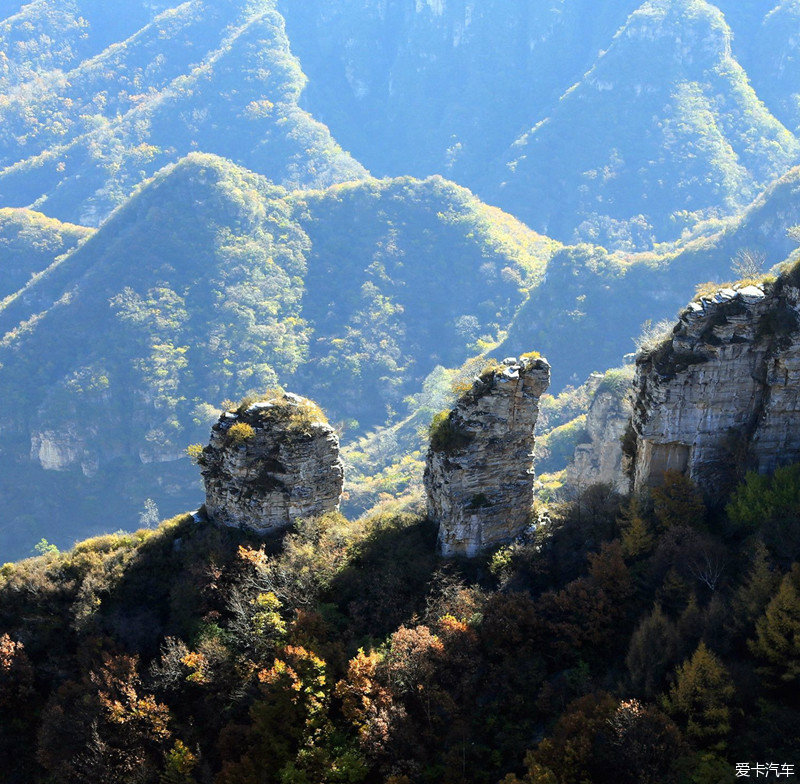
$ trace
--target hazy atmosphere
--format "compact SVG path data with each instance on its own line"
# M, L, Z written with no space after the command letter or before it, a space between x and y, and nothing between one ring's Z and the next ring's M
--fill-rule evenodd
M0 0L0 564L0 781L12 784L722 784L738 778L800 775L800 0L185 0Z

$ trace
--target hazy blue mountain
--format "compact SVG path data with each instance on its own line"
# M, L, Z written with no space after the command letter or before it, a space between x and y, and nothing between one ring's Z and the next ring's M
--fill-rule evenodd
M375 173L396 175L441 173L470 185L478 182L487 164L501 153L528 125L542 118L563 93L582 76L638 3L634 0L564 0L558 3L511 0L408 2L404 0L281 0L279 6L286 18L289 37L310 81L304 100L312 112L331 127L338 139Z
M656 0L646 3L632 15L585 77L561 97L552 114L519 138L509 150L504 172L496 174L501 186L491 193L507 210L513 203L515 212L535 228L563 240L585 239L607 245L644 249L655 239L672 238L695 219L716 214L731 214L748 204L769 181L783 173L797 158L800 148L795 137L766 110L749 84L745 73L730 53L730 30L720 10L701 0Z
M5 464L0 492L11 501L2 525L3 547L22 552L42 535L65 542L82 533L133 524L146 497L154 497L164 511L184 509L203 500L184 450L189 443L206 440L221 401L283 384L317 399L335 421L343 420L354 436L389 419L438 363L458 364L497 340L557 246L496 209L486 207L464 189L440 179L373 181L293 194L218 157L195 154L160 173L120 208L92 237L0 307L0 395L17 414L2 444ZM110 523L102 498L115 497L119 523ZM16 494L12 488L32 484L40 488L35 497Z
M12 206L34 206L57 218L95 226L126 198L137 184L163 166L194 150L220 154L289 186L321 186L365 176L366 171L336 144L326 128L297 106L305 78L289 48L281 18L270 0L234 0L218 11L213 3L192 3L171 10L145 30L76 69L74 75L47 75L45 88L27 86L28 93L39 93L32 107L6 107L8 120L18 120L5 144L19 142L17 150L6 150L6 158L16 160L0 172L0 202ZM32 138L33 156L26 149L31 125L44 124L43 139ZM173 50L174 37L186 51L168 61L161 50ZM54 143L39 153L36 144L49 138ZM120 73L126 73L133 83L119 82ZM114 93L107 109L102 95ZM52 140L55 125L62 139ZM143 69L138 80L134 68Z

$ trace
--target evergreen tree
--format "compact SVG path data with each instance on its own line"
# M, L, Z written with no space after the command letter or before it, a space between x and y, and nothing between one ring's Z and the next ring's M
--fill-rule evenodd
M791 571L784 577L777 592L768 605L764 614L756 623L756 638L748 643L752 653L763 663L760 669L761 674L774 686L800 686L800 564L794 564Z
M685 728L686 737L700 747L722 751L726 745L726 739L731 729L731 710L729 704L735 692L730 675L720 660L701 642L692 657L676 670L676 680L663 702L664 709Z

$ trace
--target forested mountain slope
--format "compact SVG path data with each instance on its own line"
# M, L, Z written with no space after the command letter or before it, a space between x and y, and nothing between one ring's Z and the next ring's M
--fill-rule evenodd
M3 212L3 272L12 271L0 310L0 386L21 415L9 426L10 494L35 470L40 491L30 504L19 496L7 524L32 541L60 526L73 539L72 520L98 521L106 466L120 486L121 522L134 519L149 486L162 504L190 503L196 494L180 456L187 443L203 439L210 411L220 400L279 382L318 399L344 428L358 470L394 470L401 444L420 444L422 421L470 359L494 348L506 355L540 348L553 363L554 392L620 362L645 320L673 315L701 279L728 279L731 260L745 245L764 252L769 266L790 253L786 229L798 221L794 171L779 180L744 217L735 217L764 185L787 172L798 156L793 82L795 1L769 5L698 0L497 2L374 0L126 3L124 15L95 0L0 3L0 206L38 208L44 213ZM379 173L450 175L504 206L504 214L440 177L372 180L357 158ZM74 495L70 521L51 523L59 492ZM53 220L102 227L92 239L54 265L89 230ZM536 233L510 214L547 229L570 246ZM163 164L182 162L137 191ZM86 427L102 429L107 440L87 436Z
M798 158L796 107L793 83L797 46L794 36L797 3L721 2L715 5L703 0L651 0L639 2L483 3L449 1L416 3L339 0L330 3L283 0L281 6L293 44L311 78L306 103L360 159L376 172L425 174L439 170L562 242L589 241L624 250L645 249L655 239L673 239L707 215L735 213ZM741 63L753 74L753 87Z
M222 3L189 2L167 11L142 30L68 72L43 71L2 100L0 119L5 130L1 148L7 165L0 172L0 202L10 206L34 205L55 217L96 225L129 196L135 186L163 166L194 150L221 154L288 186L320 186L364 176L367 172L337 146L326 128L297 106L305 78L289 48L282 21L270 1ZM27 62L24 48L16 58Z
M91 236L92 230L85 227L60 222L33 211L21 209L0 208L0 301L25 285L33 274L40 272L50 265L56 257L71 250L81 241Z
M588 238L601 244L643 249L656 240L678 236L682 227L701 217L732 213L749 203L768 182L783 173L797 158L800 148L795 137L770 114L758 98L730 49L730 30L718 8L698 0L662 0L646 4L632 15L582 81L565 93L549 116L514 142L506 162L506 171L497 173L498 188L490 193L500 205L516 204L516 213L533 227L562 239Z
M7 403L21 414L9 428L4 448L11 467L0 480L10 497L22 478L49 487L69 477L76 497L74 508L43 491L34 498L18 499L4 521L6 542L31 542L44 525L73 539L76 530L101 530L109 524L98 510L80 509L97 493L117 489L119 520L134 521L146 493L179 509L200 501L184 449L190 442L204 440L220 401L281 384L313 397L355 431L384 423L439 362L457 365L495 342L558 245L532 232L511 217L481 204L467 191L441 179L374 181L291 195L260 176L215 157L195 154L159 174L109 219L91 239L7 301L0 311L0 322L7 333L0 346L0 389Z
M569 364L553 367L553 385L556 389L566 383L580 383L590 372L617 365L624 354L634 350L634 341L647 322L671 319L684 303L692 298L695 288L704 281L726 282L742 276L733 269L740 251L746 251L765 270L785 260L797 247L786 231L800 222L800 168L794 168L760 195L740 217L730 221L709 237L693 240L675 249L655 253L611 255L602 249L586 245L562 248L550 261L545 281L531 293L530 298L518 313L499 352L513 353L519 346L536 345L547 357L569 355Z

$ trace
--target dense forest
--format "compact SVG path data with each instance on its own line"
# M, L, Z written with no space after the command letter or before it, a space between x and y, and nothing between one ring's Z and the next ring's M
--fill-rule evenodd
M42 545L42 555L0 570L0 693L5 717L0 733L3 779L12 782L362 782L495 782L531 784L616 781L709 784L732 781L736 762L792 762L799 745L800 542L798 466L790 466L769 477L748 476L724 508L708 508L690 481L675 473L654 492L627 498L598 485L572 502L549 505L534 535L475 561L445 561L434 556L435 528L412 506L383 508L354 523L335 513L306 522L265 543L184 515L136 533L101 536L61 553Z

